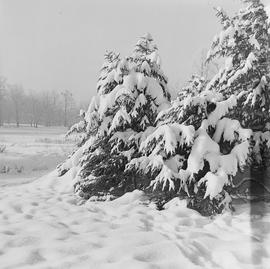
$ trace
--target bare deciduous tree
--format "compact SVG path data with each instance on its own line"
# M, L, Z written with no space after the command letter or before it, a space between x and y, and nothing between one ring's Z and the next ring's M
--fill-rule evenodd
M6 123L15 123L18 127L22 124L28 124L33 127L38 127L38 125L53 126L59 126L63 125L67 127L73 124L76 120L79 113L79 107L76 103L70 91L58 92L60 91L47 91L39 92L32 90L24 90L23 87L15 84L7 84L5 78L0 76L0 126Z
M67 127L68 127L68 114L73 101L72 93L70 91L66 90L60 94L64 95L63 96L64 100L64 126Z
M6 86L6 80L5 78L0 76L0 126L4 125L3 124L3 103L5 94Z
M9 85L9 87L10 95L14 105L15 115L15 119L17 127L19 127L20 123L20 116L22 111L23 97L23 89L21 86L17 85Z

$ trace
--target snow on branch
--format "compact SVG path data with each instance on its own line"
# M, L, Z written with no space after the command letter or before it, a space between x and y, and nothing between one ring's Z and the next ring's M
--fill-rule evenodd
M178 147L185 147L190 147L194 139L195 130L193 126L187 126L176 123L164 124L148 131L148 135L145 139L141 139L140 150L145 156L133 159L126 167L126 170L130 170L134 169L146 173L157 173L154 180L152 180L151 185L154 189L161 186L163 191L166 188L172 191L175 187L175 181L181 179L180 173L178 173L183 164L184 158L180 155L175 153Z
M187 162L187 170L188 170L190 174L195 174L199 172L199 170L203 169L204 165L204 159L206 154L213 154L217 155L220 153L220 149L218 144L214 141L211 138L207 133L207 132L203 130L199 130L199 133L195 140L193 145L189 156Z
M206 191L204 197L205 198L209 196L210 198L211 199L212 199L218 195L223 189L224 185L226 185L228 182L228 175L221 169L220 169L215 173L209 172L198 182L198 186L199 186L203 183L207 184L206 185Z
M228 113L230 109L231 109L237 105L237 98L233 95L231 95L228 99L217 103L216 106L215 110L208 116L208 122L210 126L215 126L218 120L220 119Z
M237 120L233 120L225 117L218 121L215 132L213 136L213 140L219 143L222 137L224 141L228 141L232 143L236 138L236 133L237 135L239 140L244 141L245 141L250 138L252 134L252 130L250 129L246 129L242 128L240 122Z
M246 75L249 70L253 68L253 64L257 59L253 52L250 52L246 60L241 66L240 68L236 70L236 71L228 80L227 85L230 86L231 86L233 82L241 76Z
M126 171L134 169L141 171L145 174L149 173L153 174L153 173L157 172L155 179L151 181L150 185L154 190L161 186L161 190L165 190L166 187L169 190L175 190L175 180L180 180L180 175L178 172L183 162L183 157L176 155L166 160L160 155L151 154L151 155L132 159L126 166Z
M210 137L204 129L199 129L197 138L195 140L193 145L187 162L188 164L185 173L190 178L188 179L192 180L194 175L199 173L199 171L203 169L206 161L209 163L210 171L199 181L198 186L205 182L206 184L206 189L205 198L209 195L211 199L217 195L223 189L224 185L229 183L230 176L235 176L238 170L238 168L242 168L246 163L249 157L250 151L250 147L249 138L252 132L247 132L239 128L238 130L238 134L241 139L244 140L242 143L238 143L234 146L229 154L224 154L224 155L220 152L220 148L219 144ZM215 138L218 140L221 136L221 131L219 130ZM228 138L231 139L231 130L228 135ZM235 126L239 126L236 123ZM223 123L220 125L223 126Z
M122 126L127 123L131 123L131 120L130 115L129 115L124 107L123 107L118 110L113 118L109 131L109 133L111 133L117 128L120 126Z
M157 148L161 150L164 150L166 154L173 154L175 151L178 145L182 146L185 144L188 146L193 142L195 130L193 126L186 126L181 124L173 123L172 124L168 124L162 125L156 128L156 129L152 134L147 137L145 141L142 142L140 147L140 151L147 151L147 149L150 145L154 143L156 144L155 148ZM154 150L155 152L159 150Z
M162 190L166 190L165 189L168 183L168 190L174 190L175 188L174 179L175 179L179 178L179 174L173 171L167 166L164 164L160 172L156 178L152 181L151 180L150 186L151 186L155 189L160 185L162 185Z
M265 76L262 76L262 77L258 85L251 91L250 92L247 97L245 103L244 101L244 105L251 103L251 105L253 108L256 102L260 97L262 101L261 105L264 106L266 102L265 97L263 94L264 89L267 84L267 81Z

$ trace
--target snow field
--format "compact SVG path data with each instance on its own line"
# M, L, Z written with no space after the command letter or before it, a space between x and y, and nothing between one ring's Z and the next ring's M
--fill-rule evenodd
M247 204L237 206L237 211L232 215L228 213L211 219L200 216L197 212L186 208L185 202L175 199L166 204L166 210L158 211L149 203L141 191L136 191L126 194L120 198L111 202L87 202L83 204L73 193L71 170L62 178L57 178L54 172L30 183L14 186L3 186L0 191L0 260L1 268L89 268L93 269L104 268L114 269L125 268L144 269L161 268L189 268L269 268L270 260L270 205L258 204L250 218L250 209Z
M9 126L9 127L0 127L0 145L5 145L6 147L3 153L0 153L0 186L7 184L17 184L21 182L27 182L47 173L55 168L57 164L62 162L74 148L74 141L65 139L64 135L66 131L64 128L56 127L45 127L33 128L24 126L19 128Z

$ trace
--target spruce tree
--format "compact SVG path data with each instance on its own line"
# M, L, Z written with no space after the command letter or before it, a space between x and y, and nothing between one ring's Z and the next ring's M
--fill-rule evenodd
M250 129L243 129L238 121L226 117L236 107L237 99L233 95L227 99L220 93L206 90L200 83L191 83L192 87L186 87L181 91L177 100L173 101L171 107L159 114L157 127L153 131L141 144L140 149L143 156L133 159L128 165L127 169L140 171L151 179L150 188L159 201L163 203L175 196L187 197L188 201L188 206L197 210L204 215L211 215L217 213L221 213L223 209L231 207L231 200L227 190L232 184L232 177L248 162L250 154L249 150L250 146L249 141L251 134Z
M143 156L132 160L128 168L148 173L152 180L150 184L154 190L160 187L164 191L170 191L166 196L179 195L182 191L188 198L188 206L197 210L206 215L222 212L223 209L231 206L231 195L236 189L234 177L247 166L254 162L254 154L256 159L265 165L265 160L268 155L269 137L268 124L269 114L269 41L267 17L263 6L260 1L246 0L247 7L239 11L232 19L221 9L217 9L217 15L220 19L222 26L222 32L214 39L213 44L208 56L209 61L216 57L225 58L225 65L209 83L199 84L193 76L190 84L179 93L177 100L173 102L171 108L160 113L158 125L140 146Z
M85 116L87 124L88 139L85 143L77 166L75 190L82 196L87 198L95 196L102 196L106 194L117 196L136 188L140 188L146 183L140 182L127 171L125 169L126 164L139 153L138 149L142 138L155 124L156 117L158 113L169 105L170 96L167 86L167 77L162 73L160 59L157 48L150 34L148 34L139 39L131 56L121 59L117 56L117 61L113 61L113 64L103 66L97 89L97 96L93 99Z
M239 120L244 127L249 128L253 130L252 143L252 157L250 175L250 179L260 179L262 184L267 178L266 170L270 163L269 137L270 107L270 50L269 19L266 13L265 8L260 0L244 0L247 6L239 11L234 17L229 18L222 9L217 9L217 14L221 19L223 30L214 40L207 60L211 60L215 57L221 57L225 58L225 65L209 84L207 88L211 89L215 88L226 96L233 94L237 96L237 107L232 111L230 116Z
M116 77L116 69L120 61L120 55L111 51L107 51L104 56L104 62L102 66L98 80L97 87L97 95L93 97L90 102L89 106L86 112L81 110L80 114L81 118L80 122L74 124L66 134L67 137L75 133L81 136L78 143L78 147L68 158L64 163L60 164L57 168L59 176L62 176L68 171L72 168L75 170L78 170L80 165L81 159L85 153L98 137L103 135L106 128L106 121L108 125L109 119L100 117L98 112L98 108L99 98L100 98L113 90L116 85L119 78ZM78 171L74 171L75 175Z
M208 62L215 57L221 57L225 58L225 65L208 85L208 89L216 89L227 97L233 94L238 96L239 108L236 115L244 126L254 129L262 129L269 120L269 102L270 62L270 43L268 18L264 7L260 0L245 0L247 7L242 9L232 18L228 17L223 10L217 9L217 16L220 17L223 27L223 31L218 35L215 38L208 56Z

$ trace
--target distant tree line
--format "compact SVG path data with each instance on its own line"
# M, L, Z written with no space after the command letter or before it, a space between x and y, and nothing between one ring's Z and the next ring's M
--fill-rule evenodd
M25 90L22 86L15 84L8 84L5 78L0 76L0 126L7 124L14 124L18 127L22 124L28 124L33 127L38 127L39 125L48 126L63 126L68 127L78 120L79 114L79 107L84 106L83 104L77 104L74 99L71 92L67 90L61 91L51 91L51 90L39 92L31 90Z

